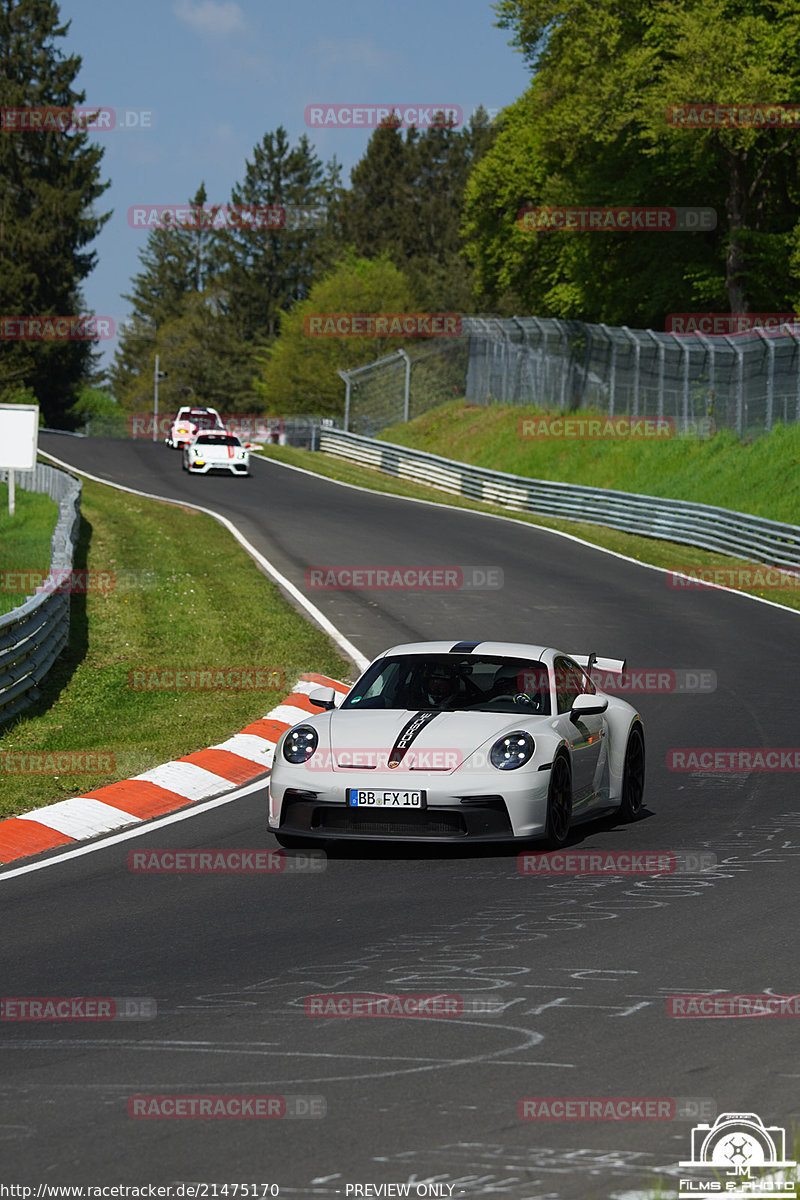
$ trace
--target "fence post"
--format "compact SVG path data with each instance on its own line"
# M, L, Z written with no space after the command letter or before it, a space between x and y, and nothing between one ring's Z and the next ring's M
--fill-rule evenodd
M736 415L736 425L737 435L741 438L743 431L743 351L742 347L736 344L729 336L725 336L725 341L731 348L736 355L737 363L737 392ZM800 389L798 395L798 403L800 406Z
M541 320L536 317L529 318L535 324L540 340L537 355L537 369L536 371L539 395L536 402L541 404L544 390L544 377L545 373L544 366L546 339L547 335L543 330Z
M796 412L796 421L800 422L800 341L794 331L794 329L788 329L787 331L793 339L795 351L797 355L798 364L797 385ZM796 322L794 327L797 328Z
M665 345L655 334L651 329L644 330L652 340L656 342L658 354L658 380L657 403L657 416L659 419L663 418L664 378L665 352Z
M625 334L633 342L635 351L634 380L634 385L632 415L635 417L638 416L639 397L640 369L640 360L641 348L638 340L627 326L621 326L622 330Z
M715 398L714 394L715 376L715 350L713 345L706 336L698 332L697 336L703 346L705 347L710 359L709 368L709 401L706 405L706 415L710 416L709 403L713 412Z
M774 392L774 369L775 353L774 344L771 338L766 335L765 331L761 327L755 330L767 348L769 359L769 365L767 375L767 400L766 423L766 431L770 432L772 428L773 416Z
M410 376L411 362L407 353L402 349L398 349L397 354L402 356L405 362L404 400L404 413L403 420L406 424L409 420L410 392Z
M348 372L337 369L337 374L343 379L346 385L344 423L343 427L345 431L349 430L350 399L351 395L351 380Z
M616 341L606 324L601 323L600 327L610 343L611 349L611 358L609 376L609 397L608 401L609 417L613 418L614 414L615 404L616 372L616 364L617 346Z
M556 324L559 328L563 340L562 347L562 369L559 410L564 412L566 403L566 392L568 368L568 345L569 333L566 327L562 327L564 323L558 319L554 319Z

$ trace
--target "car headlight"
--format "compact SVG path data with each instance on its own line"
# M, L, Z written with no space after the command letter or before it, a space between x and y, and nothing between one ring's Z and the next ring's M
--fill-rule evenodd
M289 731L283 744L283 755L287 762L294 764L301 764L309 760L316 750L318 743L318 736L316 730L305 724Z
M535 744L531 735L524 731L515 731L505 735L494 744L490 753L490 760L493 766L501 770L511 770L519 768L529 761L534 752Z

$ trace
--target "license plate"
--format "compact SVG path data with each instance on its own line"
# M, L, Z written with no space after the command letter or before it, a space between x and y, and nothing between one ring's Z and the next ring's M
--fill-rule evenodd
M371 790L365 789L347 788L346 793L348 806L371 808L415 809L424 809L426 805L426 794L425 790L415 791L380 789Z

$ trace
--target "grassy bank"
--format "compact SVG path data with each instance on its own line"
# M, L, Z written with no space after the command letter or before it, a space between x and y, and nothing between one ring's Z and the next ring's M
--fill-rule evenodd
M281 702L301 672L317 671L348 679L354 669L335 652L326 636L292 608L225 529L206 515L124 494L84 480L81 535L75 567L108 574L114 586L71 597L71 643L45 681L41 700L10 724L0 727L0 818L85 792L225 739ZM60 750L107 756L66 774L19 772L20 758L6 759L5 754L52 754ZM229 668L250 671L249 681L268 684L262 689L220 687L240 679L216 674ZM161 690L173 680L161 672L172 670L215 672L210 678L186 675L180 690Z
M52 537L58 517L58 504L47 495L31 492L15 487L15 515L11 517L8 511L8 485L0 482L0 615L23 603L28 595L27 584L19 577L21 573L37 572L46 576L50 566Z
M521 437L522 421L533 421L538 430L543 415L539 410L503 405L473 406L452 402L431 410L407 424L396 425L380 434L383 439L450 458L514 474L710 504L800 525L800 425L780 427L746 444L726 429L705 440L693 437L653 438L567 438L555 436Z

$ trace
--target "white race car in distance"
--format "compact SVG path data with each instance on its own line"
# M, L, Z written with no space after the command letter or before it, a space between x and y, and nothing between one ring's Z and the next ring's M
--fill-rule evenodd
M269 786L269 827L283 846L340 838L443 841L545 839L552 849L564 845L573 824L615 810L623 821L638 817L644 796L645 748L642 718L628 702L599 690L591 677L592 668L621 674L626 663L526 644L487 642L426 642L392 647L371 664L336 709L333 689L313 691L308 698L321 711L285 732L277 743Z
M225 431L225 425L216 409L209 407L196 407L186 406L180 408L171 426L169 435L165 440L167 445L173 448L181 449L186 447L197 433L206 430L212 430Z
M198 432L183 452L183 468L191 473L208 473L214 471L225 471L235 475L249 475L249 452L242 444L237 435L223 431Z

